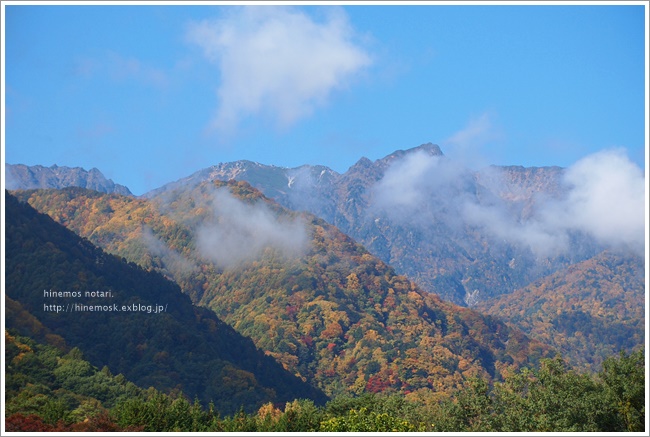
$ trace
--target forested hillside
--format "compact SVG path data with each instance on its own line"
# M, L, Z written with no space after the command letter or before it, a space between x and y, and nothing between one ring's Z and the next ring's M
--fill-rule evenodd
M642 431L645 423L644 350L613 357L605 348L598 350L599 374L574 372L561 358L546 359L553 351L491 317L447 303L417 287L332 226L312 216L285 210L245 183L202 184L194 190L168 193L156 202L80 189L19 191L15 194L120 255L147 268L149 272L130 263L127 272L109 269L124 262L97 249L7 196L8 209L21 213L8 215L8 271L27 301L7 297L6 357L8 390L6 431L339 431L472 431L528 432L551 431ZM322 408L302 398L304 391L268 402L274 396L273 372L261 375L251 368L238 370L235 356L226 366L231 392L210 406L206 397L216 392L208 386L201 396L182 385L168 394L149 388L151 375L177 379L201 370L205 356L195 358L181 346L190 339L192 352L204 352L216 344L221 352L234 352L232 344L209 335L192 337L190 319L184 319L187 327L171 322L167 331L141 317L135 329L128 322L120 324L120 333L137 340L136 328L150 340L114 352L133 364L117 369L90 359L116 346L109 337L114 320L103 320L93 313L93 328L82 333L88 341L68 335L64 318L42 311L42 294L30 292L53 265L64 267L47 275L49 288L126 290L130 298L134 283L145 284L141 303L147 305L155 288L157 301L166 296L180 308L187 304L174 286L152 272L157 271L177 280L194 301L212 308L296 374L337 396ZM257 251L232 264L223 264L223 253L197 244L196 235L233 222L221 202L256 217L272 217L300 234L303 223L310 239L297 248L272 241ZM640 272L636 260L605 254L535 285L551 282L560 291L566 280L566 301L576 304L570 294L576 280L590 284L607 278L615 292L619 274L628 278L617 295L635 289ZM591 304L609 321L635 315L638 307L606 301L602 293L585 292L585 313ZM190 312L206 332L215 330L231 339L235 335L209 311L194 307ZM552 300L557 306L538 305L531 285L527 305L545 309L565 307L560 294ZM258 354L250 363L258 370L271 360ZM241 204L217 194L226 188ZM245 410L235 413L235 402L243 403ZM118 272L123 281L109 280ZM212 360L209 366L218 366L224 361ZM259 215L260 205L270 216ZM592 333L603 333L592 323Z
M271 358L255 347L251 340L243 337L207 309L196 307L177 285L153 271L147 271L118 257L109 254L6 193L6 294L10 300L6 309L7 328L16 329L19 334L44 338L52 344L79 348L94 366L107 367L114 373L122 373L126 378L143 387L153 386L161 390L181 390L192 398L196 396L205 403L213 401L221 412L234 412L243 406L248 412L267 402L284 402L295 398L306 397L322 403L326 398L323 393L290 374ZM97 297L86 297L86 291L94 293Z
M622 350L631 351L641 348L645 343L645 274L643 258L606 251L597 256L542 279L509 295L478 305L477 310L503 318L532 337L552 346L577 367L597 372L605 358Z
M597 371L604 357L623 349L629 352L643 345L644 307L643 259L638 227L633 242L622 243L630 231L624 227L614 228L612 219L629 213L599 208L622 195L621 209L625 210L626 189L617 182L626 178L612 174L620 157L613 155L591 158L572 168L548 167L491 166L475 171L445 157L438 145L424 144L412 149L400 150L374 161L362 158L342 175L322 166L307 166L291 169L241 161L213 166L147 194L154 200L164 201L166 192L189 192L203 181L233 179L247 181L276 201L295 210L308 210L350 235L370 252L423 288L453 302L471 307L509 322L535 338L560 350L573 366ZM633 220L638 225L640 210L634 209Z
M109 251L174 278L194 301L210 309L277 359L290 371L330 394L389 391L409 393L424 389L449 392L473 375L496 380L510 370L535 363L551 353L550 349L491 317L443 301L433 294L424 292L335 228L311 215L291 212L268 200L246 183L202 183L192 190L180 190L152 200L101 194L78 189L51 190L16 193L37 208ZM254 226L255 232L268 228L270 234L284 236L283 241L269 240L269 244L241 262L224 265L223 257L230 259L247 244L234 245L226 254L217 251L238 232L244 243L251 228L241 228L247 217L256 217L265 226ZM293 237L304 238L300 248L286 246ZM232 222L233 210L241 223ZM201 246L201 241L212 241L208 247ZM280 232L290 225L291 233ZM212 235L220 235L220 240L211 240ZM223 228L234 230L229 236Z

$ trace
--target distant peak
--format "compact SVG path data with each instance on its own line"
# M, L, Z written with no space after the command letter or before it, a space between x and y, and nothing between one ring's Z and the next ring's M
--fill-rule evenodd
M116 184L110 179L107 179L100 170L94 167L87 171L81 167L73 167L61 166L54 164L49 167L45 167L41 165L28 166L20 164L16 165L5 164L9 174L11 174L11 180L7 187L12 190L41 189L53 188L58 189L69 187L80 187L106 193L116 193L129 196L132 194L128 188L122 185Z
M416 147L405 150L398 150L388 155L380 160L378 161L386 163L393 161L395 159L417 152L423 152L430 156L444 156L439 146L429 142Z
M373 162L369 159L366 157L361 157L350 169L368 168L373 166Z
M444 154L443 153L439 146L435 144L429 142L421 145L417 147L410 149L406 151L407 153L413 151L419 151L419 150L427 152L429 155L434 156L441 156Z

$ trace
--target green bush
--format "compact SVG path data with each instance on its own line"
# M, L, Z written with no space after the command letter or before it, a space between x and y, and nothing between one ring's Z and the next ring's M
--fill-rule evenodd
M334 417L322 422L321 423L320 431L329 432L405 432L424 431L424 429L419 429L414 425L403 419L399 419L385 413L369 412L365 407L358 410L351 410L344 416Z

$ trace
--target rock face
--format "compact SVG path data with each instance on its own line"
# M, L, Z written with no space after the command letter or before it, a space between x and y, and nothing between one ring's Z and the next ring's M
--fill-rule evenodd
M28 166L21 164L5 164L6 180L6 188L10 190L27 189L55 188L58 189L73 186L90 189L100 192L109 193L115 193L125 195L132 195L129 189L125 186L114 183L111 179L107 179L98 169L94 168L88 171L79 167L70 167L53 165L50 167L46 167L38 165L34 166Z
M496 235L489 227L487 212L503 217L499 222L516 224L526 220L533 214L540 199L562 197L561 183L562 169L556 168L493 167L478 172L459 167L444 157L437 147L424 145L404 152L397 152L377 161L361 160L347 171L332 190L335 204L333 215L323 210L313 211L359 241L371 252L426 289L458 304L470 306L523 286L540 276L595 254L577 245L569 256L541 260L527 247Z

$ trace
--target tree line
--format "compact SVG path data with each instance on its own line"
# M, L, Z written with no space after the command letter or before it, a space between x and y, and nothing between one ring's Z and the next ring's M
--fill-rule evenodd
M421 390L415 398L401 394L364 393L357 396L341 395L320 406L305 398L281 404L266 403L254 412L247 412L243 405L237 413L222 416L213 403L204 405L198 399L190 400L180 391L162 392L153 388L143 389L126 380L123 375L112 375L108 368L95 369L76 347L64 354L60 349L6 332L6 412L5 423L7 431L52 431L257 432L392 432L434 431L563 432L604 432L643 431L645 426L645 350L608 357L598 374L580 373L571 369L561 357L542 360L538 368L513 372L501 382L490 383L480 378L471 379L453 394L440 397L430 390Z

